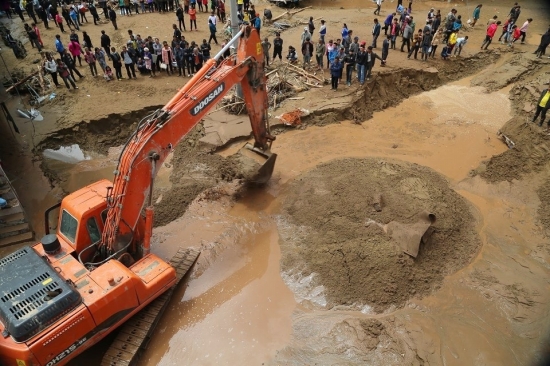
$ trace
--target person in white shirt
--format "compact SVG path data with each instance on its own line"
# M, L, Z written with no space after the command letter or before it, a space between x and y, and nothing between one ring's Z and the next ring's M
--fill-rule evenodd
M324 20L321 20L321 24L319 32L320 38L324 44L325 41L325 36L327 32L327 28Z
M383 0L376 0L376 4L377 8L374 12L375 15L380 15L381 5Z
M215 27L217 24L217 17L214 12L215 11L212 11L210 16L208 18L208 24L211 20Z
M526 43L525 42L526 34L529 24L534 20L532 18L528 18L524 23L520 29L521 43L522 44Z

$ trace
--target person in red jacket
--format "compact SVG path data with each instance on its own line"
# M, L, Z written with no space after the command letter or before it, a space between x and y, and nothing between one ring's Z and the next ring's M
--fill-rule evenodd
M509 40L509 44L507 45L511 47L521 36L521 32L520 28L516 25L515 25L512 27L513 31L512 35L510 35Z
M484 41L481 46L482 51L484 48L486 51L491 42L495 34L498 27L501 23L500 21L495 22L497 23L492 24L487 28L486 37Z

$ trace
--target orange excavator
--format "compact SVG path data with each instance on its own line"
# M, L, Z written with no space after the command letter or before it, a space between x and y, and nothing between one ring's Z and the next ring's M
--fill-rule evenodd
M35 246L22 248L0 260L0 366L44 366L63 365L118 328L116 338L104 356L102 365L130 365L145 346L176 285L191 268L200 253L192 249L180 250L169 263L150 252L153 223L152 191L154 177L167 156L201 119L233 86L240 84L251 124L254 144L246 144L240 152L258 166L258 174L252 179L263 184L271 177L277 155L269 151L274 137L269 133L266 79L261 41L256 30L244 25L235 37L212 59L208 60L198 73L161 109L142 119L121 152L113 183L103 179L66 196L62 202L46 211L46 235ZM59 214L56 234L50 234L48 220L55 208ZM220 61L220 57L237 41L237 54Z

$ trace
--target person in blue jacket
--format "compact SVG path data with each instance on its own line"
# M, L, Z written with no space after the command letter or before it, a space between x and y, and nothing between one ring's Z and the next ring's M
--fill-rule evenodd
M332 90L336 91L338 87L338 83L342 76L343 65L338 57L336 57L330 66L331 79L332 85Z

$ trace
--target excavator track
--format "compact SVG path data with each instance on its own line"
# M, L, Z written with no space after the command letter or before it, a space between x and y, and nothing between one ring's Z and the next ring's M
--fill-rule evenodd
M191 268L199 256L200 252L195 249L190 248L186 249L180 249L171 260L170 263L176 270L176 284L140 311L121 326L117 336L105 354L101 362L101 366L129 366L134 364L141 350L146 349L151 336L157 324L166 308L171 297L176 287Z

